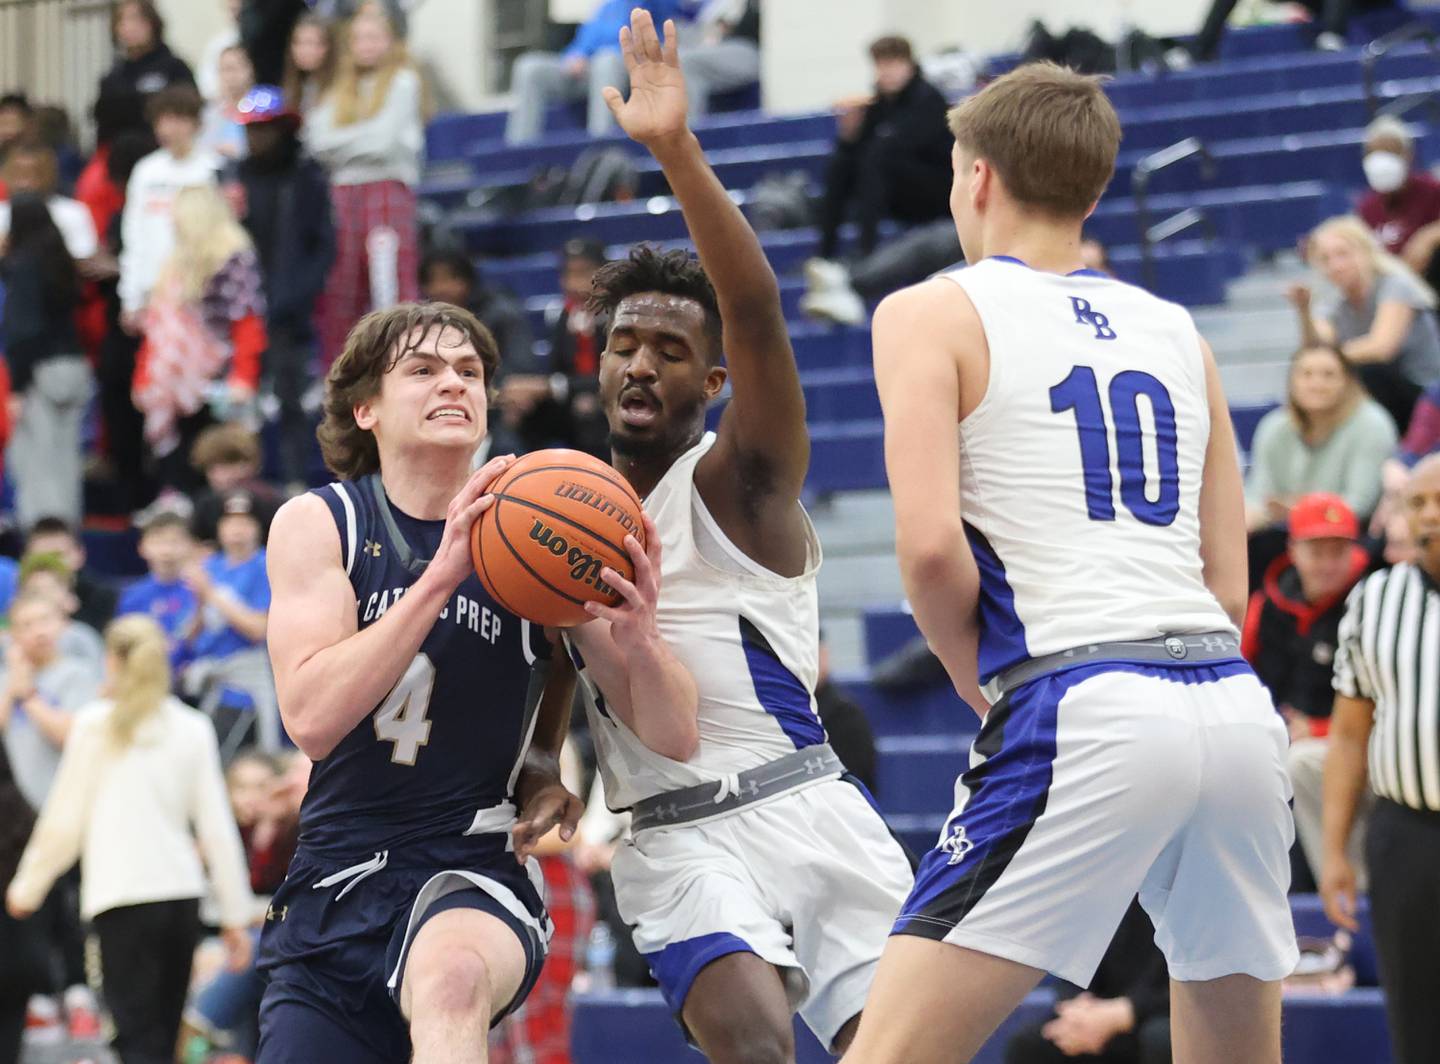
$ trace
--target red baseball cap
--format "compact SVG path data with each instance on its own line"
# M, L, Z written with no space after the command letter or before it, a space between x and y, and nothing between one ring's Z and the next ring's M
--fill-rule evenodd
M1302 541L1326 538L1357 540L1360 532L1358 520L1348 504L1338 495L1323 492L1305 495L1296 502L1290 511L1288 525L1289 536L1292 541Z

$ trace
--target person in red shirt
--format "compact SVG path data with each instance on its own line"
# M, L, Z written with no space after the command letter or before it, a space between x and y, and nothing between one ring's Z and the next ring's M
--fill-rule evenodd
M1289 512L1289 549L1268 568L1262 588L1250 599L1240 648L1286 719L1292 740L1286 762L1293 785L1296 830L1310 868L1318 876L1321 856L1321 783L1333 697L1332 664L1348 593L1369 567L1369 555L1359 543L1359 519L1339 495L1314 492L1299 499Z
M1391 253L1402 256L1411 267L1434 285L1437 279L1437 252L1440 248L1440 181L1415 164L1413 139L1407 126L1395 117L1381 116L1367 128L1362 165L1370 191L1358 202L1358 213Z

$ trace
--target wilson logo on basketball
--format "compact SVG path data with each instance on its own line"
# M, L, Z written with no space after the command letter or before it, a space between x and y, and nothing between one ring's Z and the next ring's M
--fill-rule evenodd
M600 578L600 572L606 563L604 559L596 557L578 547L572 547L565 538L544 522L536 519L530 532L530 538L556 557L564 557L570 568L571 579L592 587L606 595L612 595L615 591Z
M564 481L553 491L556 497L577 501L594 509L603 515L615 519L624 529L626 533L635 534L639 526L628 511L628 507L620 505L605 495L582 485L569 481Z

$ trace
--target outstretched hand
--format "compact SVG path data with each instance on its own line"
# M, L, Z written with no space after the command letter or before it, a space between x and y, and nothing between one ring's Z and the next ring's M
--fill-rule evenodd
M619 42L630 83L629 100L614 86L603 89L604 98L618 124L632 139L650 148L687 130L687 97L684 79L679 66L676 28L672 19L665 22L663 45L648 10L637 8L632 11L630 25L620 30Z

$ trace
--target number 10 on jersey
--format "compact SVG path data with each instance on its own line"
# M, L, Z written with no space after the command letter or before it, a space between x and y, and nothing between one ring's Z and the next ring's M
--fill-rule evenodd
M1114 375L1108 389L1109 405L1115 421L1113 429L1122 503L1141 522L1156 526L1169 526L1179 512L1178 441L1174 406L1167 388L1155 377L1142 371L1128 370ZM1068 376L1049 390L1052 413L1073 412L1077 428L1088 516L1094 521L1115 521L1116 513L1111 468L1111 428L1107 423L1094 368L1075 365ZM1147 478L1144 463L1144 439L1138 403L1142 394L1150 404L1154 423L1160 489L1153 500L1147 491Z

